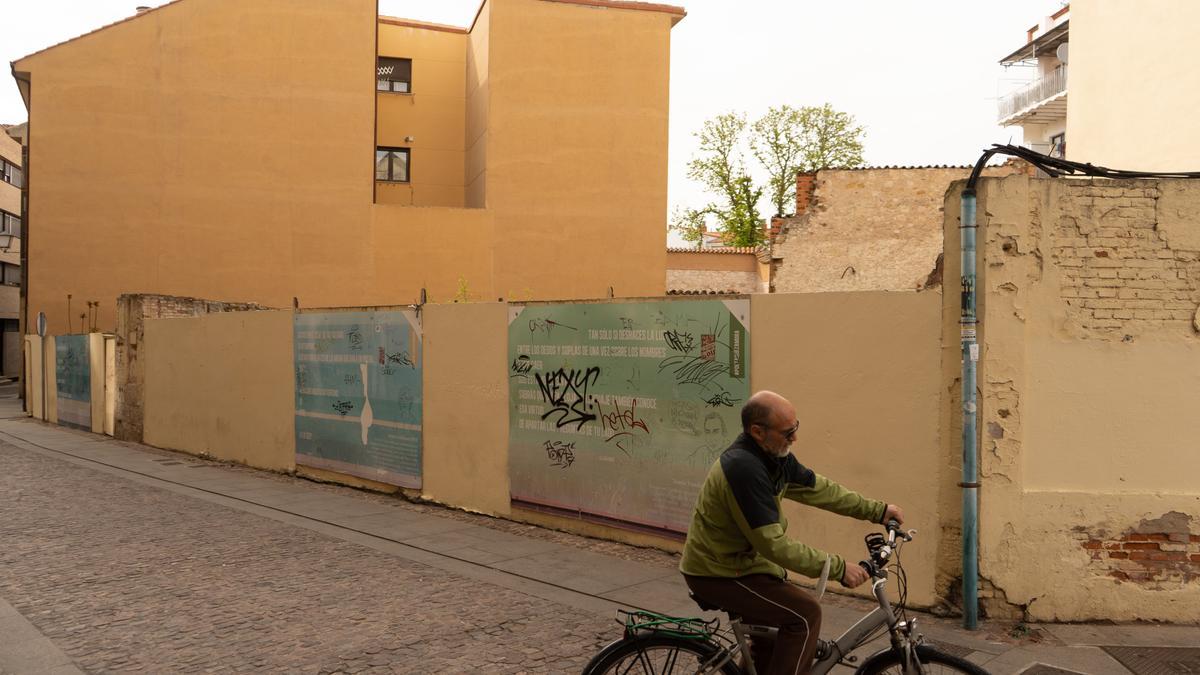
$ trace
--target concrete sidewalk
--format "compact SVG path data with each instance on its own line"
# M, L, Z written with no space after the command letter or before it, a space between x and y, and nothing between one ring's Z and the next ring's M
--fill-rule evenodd
M495 527L495 519L412 505L402 500L235 467L28 420L5 401L0 406L0 442L86 466L124 480L141 483L323 533L413 561L610 617L618 607L640 607L671 614L697 616L670 556L663 555L646 562L635 555L617 556L590 549L614 547L582 539L570 546L543 536L527 536ZM1008 626L987 624L979 633L961 630L955 621L919 614L923 634L946 650L981 664L992 673L1059 673L1200 672L1200 627L1162 626L1031 625L1021 639L1007 634ZM865 601L837 596L826 601L825 636L842 632L871 608ZM0 647L0 671L5 670L4 648ZM45 662L63 665L52 653Z

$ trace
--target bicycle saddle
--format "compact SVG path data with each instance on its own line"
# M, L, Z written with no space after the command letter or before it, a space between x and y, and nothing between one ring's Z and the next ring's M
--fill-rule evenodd
M699 597L689 590L689 596L697 605L701 610L708 611L720 611L725 612L729 615L731 619L739 619L739 616Z

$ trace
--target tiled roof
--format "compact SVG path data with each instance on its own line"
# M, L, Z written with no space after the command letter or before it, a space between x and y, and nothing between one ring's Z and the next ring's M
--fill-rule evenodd
M693 253L716 254L753 254L757 252L756 247L730 247L708 248L678 247L668 247L667 251L671 253Z

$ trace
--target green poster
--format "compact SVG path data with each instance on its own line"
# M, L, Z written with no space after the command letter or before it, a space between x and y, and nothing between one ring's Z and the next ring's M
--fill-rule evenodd
M740 407L749 395L749 300L723 300L511 306L509 326L510 434L511 495L516 504L678 532L686 531L697 490L713 461L740 431Z
M296 313L294 321L294 347L296 374L296 460L299 464L348 474L390 484L416 488L421 486L421 440L422 404L421 341L415 314L410 311L329 311Z
M88 334L64 335L55 337L55 354L58 422L61 424L91 430L91 385Z

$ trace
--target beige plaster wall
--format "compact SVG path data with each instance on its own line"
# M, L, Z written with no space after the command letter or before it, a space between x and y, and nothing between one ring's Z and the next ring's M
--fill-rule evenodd
M422 312L422 333L424 356L422 495L432 500L498 515L509 515L508 444L509 423L508 418L507 303L482 303L427 305Z
M806 213L790 220L773 246L772 285L775 292L884 291L908 291L923 288L942 250L942 199L951 181L968 177L970 167L943 168L889 168L841 170L822 170L817 173L813 196ZM1015 170L1009 167L985 168L985 175L1005 175Z
M670 31L675 16L666 12L526 0L491 0L488 37L487 206L495 215L495 296L533 300L607 297L611 286L616 297L658 296L664 293L667 141Z
M294 367L292 351L293 318L290 310L213 314L192 318L146 319L144 327L144 341L139 351L144 371L144 443L232 461L260 468L285 471L295 468L294 417Z
M475 208L486 208L486 179L490 90L489 39L491 7L486 1L481 7L470 32L466 47L466 109L465 132L465 206Z
M918 529L919 535L904 553L911 602L925 607L935 603L935 563L940 546L943 513L939 511L939 493L945 489L947 466L939 460L940 361L940 293L825 293L755 295L751 297L751 389L770 389L783 394L796 405L800 428L792 451L803 464L868 496L902 505L908 518L905 526ZM795 505L786 505L790 535L855 561L865 556L862 536L879 527Z
M980 571L995 590L994 608L1016 608L1035 620L1152 620L1193 622L1200 602L1200 493L1191 477L1200 472L1200 461L1191 442L1200 431L1194 412L1200 404L1200 338L1192 321L1200 301L1200 243L1189 238L1200 226L1200 186L1173 181L1040 180L1014 177L982 181L980 195L983 306L980 375L981 478ZM947 230L958 226L947 217Z
M29 310L47 312L51 332L60 332L66 296L100 302L100 329L115 327L115 298L130 291L242 300L273 306L362 306L416 302L423 287L436 299L564 299L658 295L664 292L669 32L679 13L528 0L488 0L471 35L384 26L379 49L421 48L412 96L376 95L374 81L377 16L371 0L259 0L250 8L234 0L173 3L15 62L14 75L30 82L32 166L30 197L40 251L30 262ZM414 176L441 165L428 197L384 194L379 201L418 205L373 204L377 103L380 139L415 135ZM426 141L435 163L421 160ZM592 251L585 262L573 257L580 250Z
M293 296L328 295L347 301L372 282L358 271L369 256L374 134L375 2L368 0L208 0L171 3L65 44L18 60L13 70L31 79L30 140L30 206L37 245L29 264L29 312L46 311L51 332L64 332L65 296L73 293L77 307L85 300L99 300L101 329L115 327L115 299L124 292L156 292L185 296L255 300L288 307Z
M1067 112L1067 158L1122 169L1166 171L1196 171L1196 149L1200 144L1200 127L1193 122L1194 111L1200 108L1200 72L1194 66L1194 28L1200 24L1200 4L1187 0L1159 0L1147 3L1130 3L1119 0L1090 0L1071 4L1069 102Z

